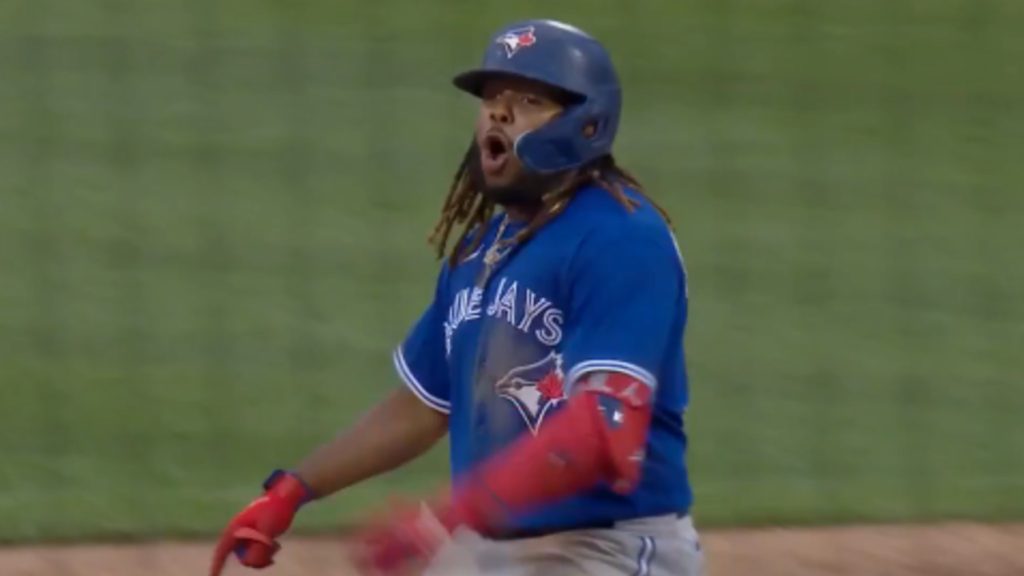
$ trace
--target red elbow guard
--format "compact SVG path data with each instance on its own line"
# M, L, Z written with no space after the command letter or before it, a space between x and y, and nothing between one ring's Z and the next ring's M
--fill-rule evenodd
M627 493L634 489L639 480L645 453L645 447L653 409L651 401L652 391L651 387L626 374L614 372L599 372L589 375L576 385L579 397L592 398L596 406L600 422L595 428L602 437L607 468L604 475L616 492Z
M542 425L536 436L526 435L486 462L460 486L457 508L459 519L479 528L497 521L506 514L522 512L577 493L603 481L608 481L615 491L625 493L631 491L639 480L652 411L651 387L625 374L600 371L587 376L577 383L572 397L561 411Z

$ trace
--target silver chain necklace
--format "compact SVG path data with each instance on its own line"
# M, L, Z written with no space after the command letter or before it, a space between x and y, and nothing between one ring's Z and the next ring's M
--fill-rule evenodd
M484 265L484 269L476 284L481 287L486 284L496 264L502 260L514 247L513 238L507 239L502 238L509 222L509 218L506 213L503 219L499 226L494 240L485 252L483 260Z

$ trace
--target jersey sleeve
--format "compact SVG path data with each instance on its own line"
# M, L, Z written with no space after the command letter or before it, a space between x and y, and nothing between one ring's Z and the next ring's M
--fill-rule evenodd
M566 372L565 381L568 388L589 372L610 371L628 374L655 390L658 384L657 376L669 347L681 345L686 309L686 274L677 245L667 231L664 238L648 234L626 233L585 240L568 268L570 288L563 359Z
M445 414L450 413L450 390L444 329L445 293L443 288L445 275L442 270L432 301L412 326L404 339L393 353L393 360L397 373L409 389L428 406Z

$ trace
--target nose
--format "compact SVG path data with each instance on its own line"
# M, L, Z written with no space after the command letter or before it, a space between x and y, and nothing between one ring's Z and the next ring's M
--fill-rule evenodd
M504 100L499 98L494 101L489 111L489 117L492 122L496 124L507 125L513 123L513 117L511 109Z

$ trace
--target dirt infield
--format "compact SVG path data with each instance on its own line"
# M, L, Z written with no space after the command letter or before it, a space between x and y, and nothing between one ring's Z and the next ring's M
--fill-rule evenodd
M707 532L703 538L711 576L802 576L806 575L879 576L1014 576L1024 575L1024 525L991 525L958 523L923 526L869 526L810 529L756 529ZM7 576L176 576L205 574L211 544L165 542L133 545L80 545L76 546L0 548L0 574ZM346 569L339 545L327 538L302 539L285 539L285 548L277 565L259 573L271 576L346 576L352 573ZM258 574L230 565L226 575Z

